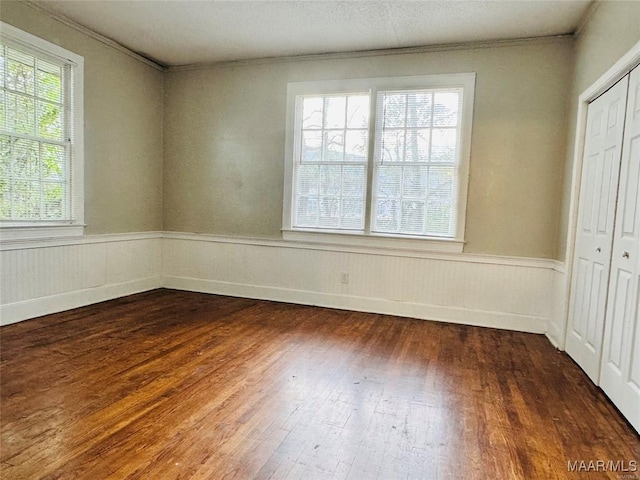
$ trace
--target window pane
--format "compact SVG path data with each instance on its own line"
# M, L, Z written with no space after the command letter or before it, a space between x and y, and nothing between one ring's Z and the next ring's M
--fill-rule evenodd
M23 139L14 139L12 149L13 177L27 179L25 178L35 179L39 178L39 143L35 141Z
M427 162L429 159L429 145L430 129L422 129L420 130L412 129L406 131L406 150L405 161L410 162Z
M453 206L455 203L457 183L455 167L431 167L429 173L429 196L427 220L427 229L429 234L441 236L450 236L453 232L454 211Z
M6 102L6 130L31 136L35 135L35 105L33 99L22 95L6 92L5 100Z
M9 177L11 170L11 165L10 150L11 152L10 139L8 136L0 136L0 219L10 218L11 211L10 194L11 187L10 186Z
M7 59L6 58L6 48L4 45L0 45L0 88L5 88L5 75Z
M64 180L65 152L64 147L58 145L42 144L41 148L42 168L43 169L42 174L43 178L49 180Z
M438 162L456 162L457 158L456 157L457 133L456 129L434 129L432 132L432 140L431 161Z
M318 205L318 199L315 197L299 197L297 201L296 222L296 226L301 227L316 227L318 223L318 216L319 212Z
M36 90L38 97L54 102L62 103L62 71L61 67L38 59L37 66Z
M339 198L333 197L320 197L319 205L320 209L319 226L326 228L338 228L340 224L340 202Z
M400 192L402 175L402 166L380 166L377 171L376 196L383 197L390 197L394 198L400 196Z
M383 104L382 106L383 128L385 129L405 126L406 94L394 94L382 93L381 95Z
M455 197L456 171L455 167L438 166L440 167L431 167L429 171L429 180L428 184L429 194L432 197L436 196L447 200L451 200Z
M430 127L431 125L432 94L423 92L416 92L407 94L407 127Z
M404 157L404 140L405 130L395 129L397 130L385 130L382 135L382 140L380 146L382 157L381 155L382 162L401 162Z
M368 157L368 130L351 130L346 131L345 140L345 161L366 162Z
M323 100L321 97L306 97L303 101L302 126L303 129L322 129L322 122Z
M322 161L322 153L321 149L322 145L322 131L303 131L302 137L301 158L302 162Z
M400 232L410 234L422 234L424 230L424 222L425 206L423 202L413 201L403 201L402 203Z
M10 137L5 135L0 135L0 177L9 177L11 170L11 148Z
M0 219L11 219L11 186L9 181L7 178L0 176Z
M452 205L450 202L437 198L433 199L430 199L427 204L427 235L444 236L452 236L452 228L453 210Z
M343 165L342 182L342 196L360 197L360 202L362 203L364 199L365 191L366 178L364 165Z
M357 229L359 230L364 228L364 204L362 198L342 198L342 210L341 227L348 229Z
M341 189L342 166L338 165L322 165L320 168L320 195L329 195L336 196L340 195Z
M324 127L329 129L338 128L345 128L346 104L346 96L340 96L338 97L329 97L325 98L325 123Z
M7 71L6 86L10 89L31 95L35 95L35 60L33 56L27 55L7 47Z
M6 115L6 94L4 90L0 90L0 129L9 130L9 126Z
M444 93L436 93L434 97L434 114L433 122L434 126L444 126L455 127L458 123L458 115L460 94L456 92L448 92Z
M297 188L297 194L304 196L313 195L318 195L318 165L301 165L298 167L297 176L298 181Z
M368 95L354 95L348 97L347 118L347 128L368 128L369 122L369 113L370 101Z
M43 195L42 216L46 219L56 219L64 217L63 216L64 185L60 183L44 182L43 185Z
M344 130L340 130L324 131L323 146L323 154L322 161L331 161L342 162L344 159Z
M399 224L398 220L399 218L399 200L383 199L379 199L376 201L375 212L375 223L374 230L380 232L397 232Z
M425 166L418 167L414 166L405 166L403 170L403 198L414 198L421 199L426 197L427 189L427 167Z
M13 218L18 219L38 219L40 215L40 189L39 182L35 181L16 181L13 185L13 194L11 200L13 204Z
M38 131L37 135L54 140L63 141L63 129L62 106L57 105L42 101L37 101L38 117Z

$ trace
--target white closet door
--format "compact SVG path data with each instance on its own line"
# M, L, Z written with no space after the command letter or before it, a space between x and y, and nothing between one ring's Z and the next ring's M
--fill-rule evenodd
M629 90L620 176L619 190L611 265L611 275L608 297L600 384L602 388L634 427L640 432L640 326L639 322L640 298L640 89L640 66L630 74Z
M616 203L624 126L628 80L628 75L589 105L583 165L573 270L566 350L597 385L599 379L605 312L610 265Z

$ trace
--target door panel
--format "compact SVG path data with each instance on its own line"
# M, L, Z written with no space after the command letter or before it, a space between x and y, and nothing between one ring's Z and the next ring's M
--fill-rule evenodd
M606 285L606 278L604 278L604 272L607 268L603 265L595 262L592 264L591 285L591 290L589 294L590 303L588 309L587 333L586 345L591 352L595 353L598 347L599 339L600 315L604 314L603 303L603 296L603 286Z
M587 120L583 170L579 208L579 223L576 233L576 244L574 257L569 316L566 350L596 384L599 379L602 354L602 345L610 268L616 203L618 188L628 82L628 75L589 105Z
M636 429L640 431L640 356L638 352L640 345L639 305L640 277L640 215L639 194L640 172L640 68L636 68L630 75L629 95L620 173L619 192L611 264L611 283L609 291L605 327L605 334L600 381L602 388Z

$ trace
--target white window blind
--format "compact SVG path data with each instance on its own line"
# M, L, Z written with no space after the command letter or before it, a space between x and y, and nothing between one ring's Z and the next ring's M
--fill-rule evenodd
M3 41L0 45L0 219L4 221L72 221L71 168L73 133L72 70L70 64L27 47Z
M460 157L460 130L463 95L462 88L449 89L421 89L378 91L377 98L376 141L373 198L372 232L441 237L455 237L458 176Z
M346 94L299 96L296 102L296 138L293 197L293 227L302 228L362 231L364 227L366 184L368 160L369 94L358 92Z

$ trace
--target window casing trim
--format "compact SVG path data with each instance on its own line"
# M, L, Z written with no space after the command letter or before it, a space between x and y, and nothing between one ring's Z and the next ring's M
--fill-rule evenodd
M40 58L53 60L68 67L70 72L67 89L72 92L71 98L73 115L71 122L71 132L72 136L69 187L70 185L70 219L60 220L10 220L0 221L0 240L8 240L63 237L83 235L85 223L84 214L84 58L81 56L55 44L3 22L0 22L0 40L8 45L25 48L29 50Z
M283 206L283 238L294 240L308 239L312 241L324 242L331 236L330 244L340 237L350 238L350 243L357 239L363 242L368 238L372 238L379 245L384 245L385 241L400 243L420 242L423 248L429 250L461 251L464 243L471 138L475 88L475 73L447 74L387 77L303 82L290 82L287 87L286 130ZM374 177L373 176L376 135L375 130L377 110L375 101L379 90L408 89L436 89L438 88L463 88L463 98L461 114L460 157L458 167L458 181L456 198L456 209L455 236L446 238L440 237L387 234L371 231L371 214ZM368 162L366 168L367 181L364 219L365 225L364 232L344 231L323 231L319 229L309 229L293 228L292 221L294 166L294 157L298 141L296 133L297 97L305 95L326 95L356 92L369 91L370 103ZM442 248L450 243L453 247Z

